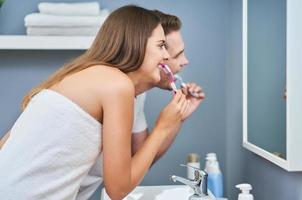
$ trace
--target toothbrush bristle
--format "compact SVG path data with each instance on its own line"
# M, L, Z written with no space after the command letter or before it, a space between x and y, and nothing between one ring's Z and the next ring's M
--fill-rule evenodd
M181 76L177 74L174 75L174 76L176 80L179 80L182 84L183 82L183 80Z

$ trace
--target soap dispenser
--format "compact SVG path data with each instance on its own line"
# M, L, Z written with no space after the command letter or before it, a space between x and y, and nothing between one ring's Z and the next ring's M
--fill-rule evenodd
M236 189L237 188L241 190L241 192L238 196L238 200L252 200L254 199L252 194L250 194L250 189L251 191L252 187L250 184L240 184L236 185Z

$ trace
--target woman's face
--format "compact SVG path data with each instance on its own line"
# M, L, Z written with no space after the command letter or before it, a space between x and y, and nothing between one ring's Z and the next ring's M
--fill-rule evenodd
M169 55L165 47L165 37L163 29L161 25L158 25L153 31L151 35L148 39L146 48L145 55L142 65L138 70L144 78L144 80L148 82L149 83L154 84L159 82L161 78L159 65L164 63L164 60L168 59Z

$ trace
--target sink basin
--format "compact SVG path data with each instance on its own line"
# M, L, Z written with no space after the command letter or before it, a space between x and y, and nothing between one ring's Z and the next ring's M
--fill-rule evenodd
M193 194L193 190L190 188L184 185L172 185L168 186L139 186L134 189L128 196L123 199L126 200L167 200L171 199L176 200L184 200L188 199L189 196ZM110 200L110 199L105 190L105 188L103 188L102 192L102 196L101 200Z
M172 200L170 199L177 200L188 200L191 195L193 194L193 190L189 187L184 185L171 185L167 186L139 186L137 187L126 197L122 200ZM107 194L104 187L103 187L102 192L101 200L110 200L110 198ZM219 200L221 199L217 199L215 200Z

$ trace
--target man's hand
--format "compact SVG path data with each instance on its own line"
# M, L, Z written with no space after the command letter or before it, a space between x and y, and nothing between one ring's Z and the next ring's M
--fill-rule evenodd
M184 120L185 120L197 109L200 104L204 99L205 97L205 93L204 93L202 88L196 84L194 83L188 83L185 85L187 86L182 88L183 93L185 94L187 99L190 100L190 104L189 107L184 115L183 121ZM194 93L197 94L193 96L189 93ZM195 96L197 97L194 97Z

